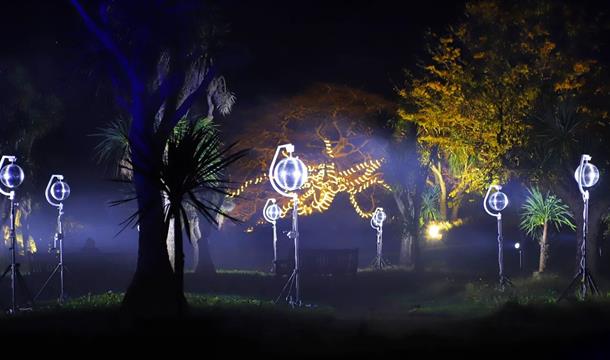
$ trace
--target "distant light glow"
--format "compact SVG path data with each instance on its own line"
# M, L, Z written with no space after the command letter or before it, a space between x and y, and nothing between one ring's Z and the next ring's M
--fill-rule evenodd
M430 223L427 228L427 238L430 240L440 240L442 239L441 226L435 223Z
M447 221L437 221L428 223L426 227L426 231L425 236L426 240L432 242L439 241L443 239L443 232L446 232L454 227L458 227L464 224L464 222L462 219L458 219L451 222Z
M519 250L521 246L519 242L518 242L514 244L515 249Z

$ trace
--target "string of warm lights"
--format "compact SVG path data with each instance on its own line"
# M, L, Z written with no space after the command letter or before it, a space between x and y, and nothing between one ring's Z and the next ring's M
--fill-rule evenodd
M344 192L349 193L349 200L356 213L363 218L370 218L373 212L364 210L358 202L357 195L374 186L379 186L386 190L391 190L383 179L382 174L379 170L385 159L375 159L358 163L342 171L338 171L336 163L332 161L308 166L309 178L307 182L303 187L298 199L299 203L298 215L310 215L315 212L322 213L329 209L338 194ZM230 194L230 197L236 197L245 192L250 186L260 184L267 180L267 175L265 174L256 178L247 180L240 187ZM281 206L281 215L283 216L293 208L292 200ZM325 151L329 158L335 158L329 140L325 140ZM372 209L376 208L373 203Z

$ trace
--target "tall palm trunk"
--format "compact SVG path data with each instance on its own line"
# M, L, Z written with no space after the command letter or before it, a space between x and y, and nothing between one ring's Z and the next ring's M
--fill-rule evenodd
M549 246L547 237L548 235L548 222L545 222L543 226L543 231L540 240L540 250L539 267L538 272L543 273L547 267L547 263L549 255Z
M186 307L186 300L184 296L184 267L185 259L183 247L183 237L181 219L177 210L174 217L174 251L175 267L174 271L176 279L176 295L180 313L183 313Z
M138 255L136 271L123 300L123 309L134 316L177 316L180 311L180 305L176 300L176 293L177 289L175 279L169 259L166 242L167 227L164 222L163 199L158 187L153 183L150 176L136 171L133 178L133 182L138 200L138 207L140 211L139 224ZM138 161L139 155L145 155L140 152L134 152L134 164L146 164L146 160Z

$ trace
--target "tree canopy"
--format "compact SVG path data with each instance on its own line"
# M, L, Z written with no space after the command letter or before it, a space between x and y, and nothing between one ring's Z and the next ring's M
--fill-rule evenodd
M518 150L529 145L529 131L532 127L531 118L538 109L542 99L551 96L564 98L583 90L587 81L595 72L595 61L585 54L566 48L563 29L570 36L582 36L585 30L575 28L578 23L569 9L547 2L507 3L493 0L467 3L463 21L452 27L444 35L429 33L428 59L422 63L418 72L408 73L405 85L397 91L403 101L398 114L404 120L418 125L418 140L423 149L422 161L430 163L434 181L441 189L441 217L443 217L443 195L449 198L448 207L457 209L463 197L468 194L480 194L491 181L506 182L514 172L514 164L519 162Z

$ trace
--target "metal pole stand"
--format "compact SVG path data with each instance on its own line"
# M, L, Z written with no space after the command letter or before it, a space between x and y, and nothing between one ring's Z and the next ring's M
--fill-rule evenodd
M277 233L276 224L275 221L272 225L273 231L273 251L274 255L273 258L273 262L271 272L275 274L277 274L277 259L278 261L277 254Z
M369 266L369 267L373 268L377 270L381 270L391 265L389 261L383 257L382 252L383 245L382 232L382 228L378 226L377 231L377 250L376 255Z
M582 228L583 237L581 245L581 254L579 270L568 287L563 292L557 301L561 301L562 299L566 298L567 294L573 292L578 283L580 283L580 289L579 294L581 299L585 299L589 290L594 295L599 295L600 293L597 285L588 268L586 259L587 249L588 218L589 201L588 190L583 195L584 206L583 213L583 230Z
M63 305L65 300L64 287L64 275L63 252L63 242L64 236L62 223L63 209L63 204L59 204L58 208L57 227L57 231L54 237L54 245L51 250L59 249L59 258L58 263L52 272L43 285L34 298L35 301L42 293L48 285L53 277L57 274L59 274L60 282L60 292L58 300L59 305Z
M521 273L523 270L523 254L521 249L519 249L519 269Z
M497 241L498 239L498 253L499 275L499 290L504 291L506 287L512 287L514 286L512 282L509 277L504 274L503 249L502 220L501 214L498 214L497 218L498 234Z
M10 249L11 253L11 263L0 277L0 283L10 272L11 282L11 307L6 311L10 314L15 314L21 310L31 310L34 304L34 302L22 276L19 269L20 264L16 262L16 249L15 208L19 205L15 201L15 195L12 191L9 197L10 201L10 231L11 245ZM24 293L28 301L29 307L23 308L19 308L17 301L17 286L19 286L21 291Z
M276 305L285 293L286 295L285 300L291 307L299 307L303 305L300 296L300 284L299 247L298 218L298 198L294 195L293 200L292 230L288 235L288 237L294 240L294 248L295 266L293 271L287 282L282 289L279 295L274 302Z

